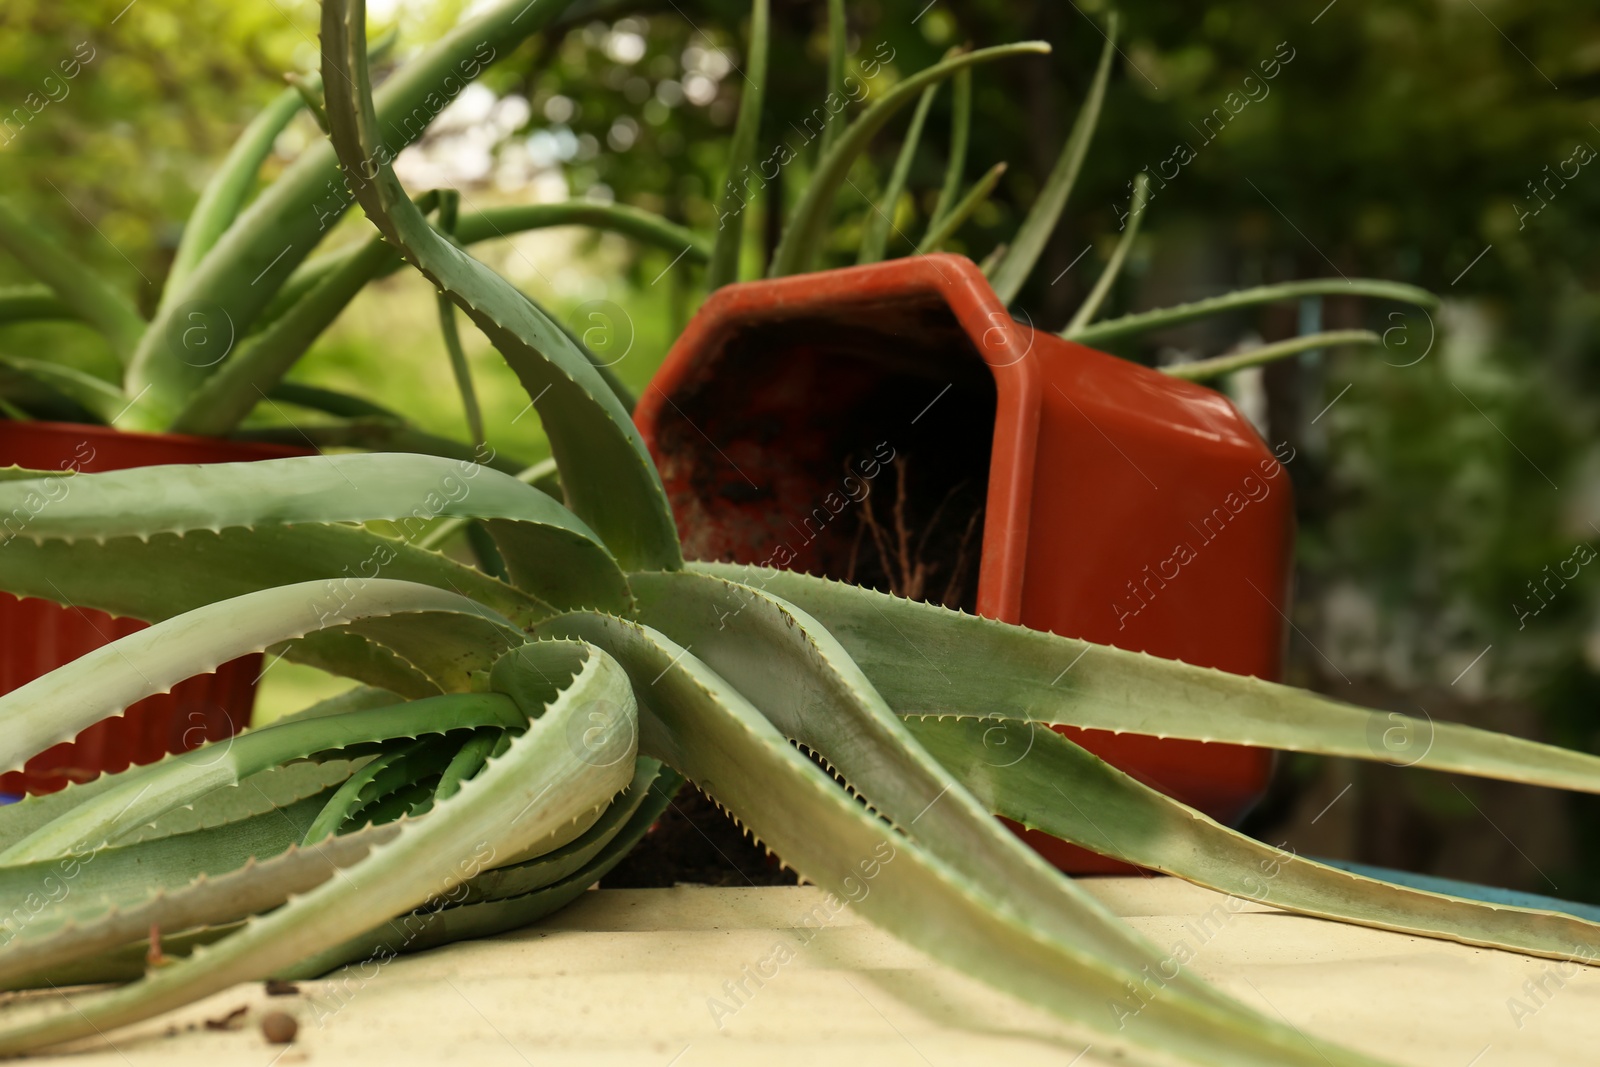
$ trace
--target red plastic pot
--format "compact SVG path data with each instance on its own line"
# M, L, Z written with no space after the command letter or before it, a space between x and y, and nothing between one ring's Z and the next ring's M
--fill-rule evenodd
M106 720L80 733L74 741L54 746L28 762L24 770L0 776L0 794L43 793L60 789L72 781L84 781L232 735L249 722L262 656L243 657L131 706L122 717ZM184 436L129 433L98 426L60 423L0 421L0 466L91 472L170 464L250 461L308 454L304 449ZM144 628L141 621L114 617L102 612L0 593L0 693L8 692L111 641Z
M993 619L1274 680L1282 670L1294 520L1288 475L1249 424L1219 393L1055 337L1014 321L975 265L960 256L938 255L726 287L711 296L673 348L637 407L637 424L658 463L690 557L773 565L862 582L864 508L870 503L890 550L879 559L898 558L893 506L904 477L908 541L943 546L943 573L976 563L975 581L931 582L925 593ZM1235 821L1259 798L1270 777L1273 753L1251 748L1062 729L1127 772L1223 821ZM1056 865L1077 873L1127 868L1036 833L1025 837Z

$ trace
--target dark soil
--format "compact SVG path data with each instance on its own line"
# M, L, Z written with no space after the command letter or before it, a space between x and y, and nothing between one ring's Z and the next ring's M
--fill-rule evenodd
M668 888L681 884L720 886L766 886L799 884L794 871L783 868L702 793L687 785L676 797L672 805L635 849L600 881L601 888Z

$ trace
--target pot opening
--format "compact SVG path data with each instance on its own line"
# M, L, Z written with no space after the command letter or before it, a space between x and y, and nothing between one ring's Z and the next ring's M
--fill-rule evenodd
M993 376L947 304L919 293L915 301L848 306L820 315L743 323L698 364L662 410L655 437L659 463L690 558L759 564L812 573L969 611L975 609L997 398Z

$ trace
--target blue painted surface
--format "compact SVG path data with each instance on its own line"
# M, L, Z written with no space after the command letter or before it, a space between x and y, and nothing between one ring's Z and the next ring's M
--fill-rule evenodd
M1412 888L1490 903L1558 912L1600 923L1600 906L1562 900L1542 895L1510 890L1338 860L1319 858L1317 862L1365 876Z
M14 803L20 799L20 797L13 796L4 794L0 794L0 805L4 805Z

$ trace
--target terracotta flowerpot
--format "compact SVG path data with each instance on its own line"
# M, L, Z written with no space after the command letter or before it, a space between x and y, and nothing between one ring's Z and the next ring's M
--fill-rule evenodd
M887 588L1030 627L1268 679L1281 677L1294 522L1290 478L1250 425L1221 394L1061 339L1014 321L973 263L959 256L939 255L726 287L711 296L673 348L636 410L638 424L662 473L690 557L780 566ZM1236 820L1261 796L1274 759L1267 750L1063 729L1074 739L1141 779L1225 822ZM1032 832L1027 838L1056 865L1081 873L1127 868Z
M0 794L50 793L73 781L83 781L232 735L249 722L262 656L243 657L130 707L121 718L108 719L82 732L74 741L52 747L29 761L24 771L0 776ZM0 467L14 465L37 470L103 471L167 464L249 461L308 454L302 449L197 437L128 433L98 426L62 423L0 421ZM111 641L144 628L144 623L94 611L0 593L0 693L8 692ZM0 516L0 552L9 536L25 534L26 516Z

